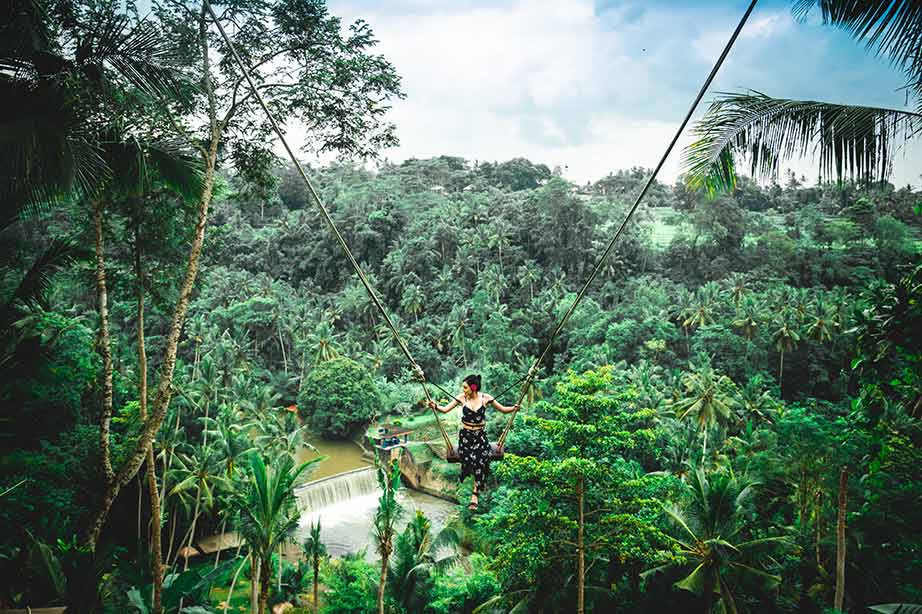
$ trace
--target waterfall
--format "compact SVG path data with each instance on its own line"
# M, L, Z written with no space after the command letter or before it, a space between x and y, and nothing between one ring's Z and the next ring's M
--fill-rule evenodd
M374 467L369 467L355 470L306 484L295 490L301 512L313 514L341 503L358 498L378 494L378 486Z

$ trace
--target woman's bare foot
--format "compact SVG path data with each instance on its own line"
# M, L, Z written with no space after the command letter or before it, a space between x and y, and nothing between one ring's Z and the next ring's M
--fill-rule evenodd
M472 493L470 503L468 507L469 510L473 511L477 510L478 506L478 494L476 493Z

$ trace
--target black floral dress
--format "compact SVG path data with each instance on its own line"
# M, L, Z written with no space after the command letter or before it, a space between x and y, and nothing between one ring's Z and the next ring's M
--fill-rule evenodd
M487 439L485 428L474 430L461 428L459 434L458 454L461 462L461 472L460 477L461 481L472 475L479 485L489 475L489 464L491 456L491 448ZM462 421L471 425L485 425L485 409L486 401L478 410L471 410L465 403L462 408Z

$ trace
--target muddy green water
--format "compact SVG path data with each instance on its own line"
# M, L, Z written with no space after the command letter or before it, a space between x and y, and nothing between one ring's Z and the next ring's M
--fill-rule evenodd
M302 462L316 458L320 455L328 457L315 466L308 479L315 480L349 471L355 469L369 466L369 461L363 458L361 447L352 441L346 440L328 440L317 437L307 436L305 441L316 449L316 451L306 447L302 447L295 456L297 462Z

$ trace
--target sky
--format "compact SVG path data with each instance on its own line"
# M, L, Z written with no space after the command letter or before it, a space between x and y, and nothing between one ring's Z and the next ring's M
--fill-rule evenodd
M328 0L329 10L347 23L359 18L367 20L379 41L377 50L388 58L401 76L406 99L395 101L388 117L396 124L401 145L382 153L391 162L451 154L479 161L501 161L520 156L562 169L565 177L577 183L593 182L618 169L654 166L748 4L745 0L666 1L662 0L383 0ZM801 23L792 16L789 2L763 0L756 8L700 108L718 92L757 90L773 96L906 108L900 73L868 52L845 33L820 24L816 16ZM922 144L906 149L897 159L892 180L898 185L922 185ZM676 148L659 177L671 183L679 172L680 150ZM789 166L812 181L817 177L814 163L800 160ZM690 142L685 134L679 146Z

